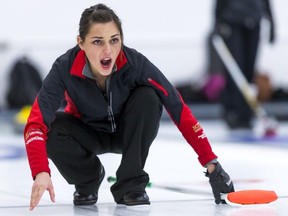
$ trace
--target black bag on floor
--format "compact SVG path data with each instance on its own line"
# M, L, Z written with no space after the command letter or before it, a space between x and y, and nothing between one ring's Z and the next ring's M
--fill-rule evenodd
M23 57L22 59L18 60L12 68L10 73L8 89L6 98L8 103L8 108L20 108L26 105L32 105L42 84L42 78L39 71L36 68L31 62L29 62L27 58Z

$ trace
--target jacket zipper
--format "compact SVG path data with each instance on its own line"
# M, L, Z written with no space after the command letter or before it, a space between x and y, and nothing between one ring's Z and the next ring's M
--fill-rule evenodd
M112 92L109 92L108 101L108 110L107 108L108 114L108 119L111 123L111 128L112 132L115 132L116 130L116 125L113 112L112 105Z
M106 88L107 102L108 108L107 106L108 118L109 122L110 120L111 126L111 131L114 132L116 131L116 125L114 116L112 106L112 93L113 92L109 91L110 87L111 76L109 76L105 82Z

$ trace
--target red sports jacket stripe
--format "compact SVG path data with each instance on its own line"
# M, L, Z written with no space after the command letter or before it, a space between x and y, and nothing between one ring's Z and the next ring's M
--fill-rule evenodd
M81 113L80 113L72 100L69 96L66 90L65 93L65 99L67 103L67 104L64 111L71 114L76 117L79 118L81 117Z
M192 114L188 106L183 102L182 98L181 98L183 106L180 123L178 127L181 132L183 136L192 147L197 154L198 155L198 159L202 166L206 165L208 160L210 161L218 157L212 152L212 151L211 147L205 134L202 127L201 127L199 123L196 119Z
M46 148L47 128L44 123L40 111L38 103L38 97L37 97L32 107L32 109L26 125L24 131L24 133L25 137L24 137L28 159L32 174L33 178L40 172L47 172L50 174L49 164L48 164ZM36 123L39 122L39 124Z

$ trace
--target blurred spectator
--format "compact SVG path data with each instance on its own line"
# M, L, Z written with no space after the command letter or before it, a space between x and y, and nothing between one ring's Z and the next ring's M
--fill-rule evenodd
M228 48L238 64L248 82L253 83L255 76L255 62L257 58L257 54L260 35L261 20L265 18L270 21L270 35L269 39L272 44L275 40L274 29L274 23L271 11L269 0L217 0L215 3L215 32L222 36ZM221 98L221 103L223 104L224 112L224 118L228 125L231 129L244 128L251 128L251 121L253 117L253 113L244 98L227 71L226 72L226 85Z
M8 108L13 109L19 109L27 105L32 105L38 92L41 87L42 83L42 78L39 71L33 63L25 56L17 60L9 73L9 80L8 89L6 97L8 105Z

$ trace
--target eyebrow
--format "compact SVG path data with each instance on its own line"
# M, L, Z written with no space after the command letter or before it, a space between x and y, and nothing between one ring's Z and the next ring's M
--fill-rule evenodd
M116 35L112 35L111 38L118 36L120 36L120 34L114 34Z
M90 38L92 39L103 39L103 37L97 36L93 37ZM116 37L121 35L117 33L117 34L111 36L111 38L113 38Z

